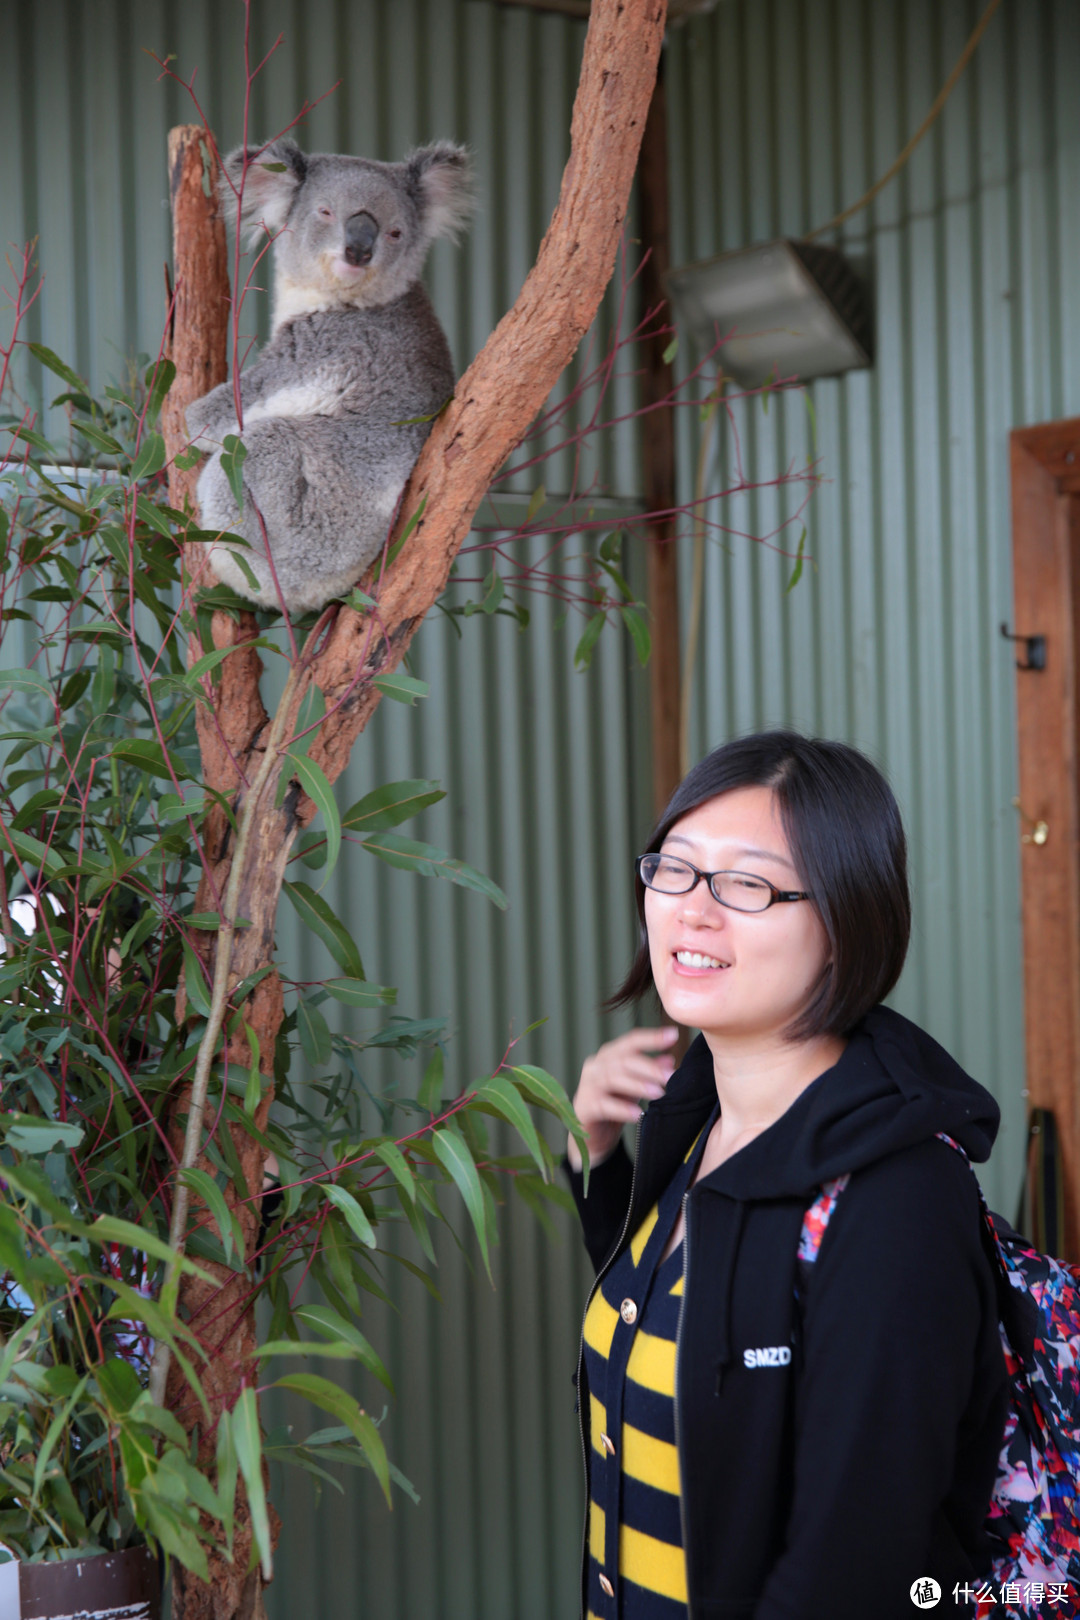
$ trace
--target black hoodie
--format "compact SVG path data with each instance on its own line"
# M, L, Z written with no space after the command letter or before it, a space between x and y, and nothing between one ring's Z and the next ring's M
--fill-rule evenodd
M778 1121L693 1187L686 1201L685 1287L676 1358L676 1422L690 1620L900 1620L918 1612L908 1594L915 1580L930 1575L944 1587L943 1613L960 1614L952 1589L988 1572L989 1549L982 1530L1003 1433L1008 1388L997 1326L996 1272L984 1241L975 1178L958 1154L935 1137L944 1130L978 1163L987 1159L999 1124L998 1105L935 1041L897 1013L878 1006L858 1025L838 1063L812 1083ZM671 1178L717 1100L711 1056L701 1036L642 1122L635 1168L621 1145L592 1175L587 1199L579 1175L570 1175L589 1251L600 1272L607 1271ZM852 1173L827 1229L803 1302L796 1299L796 1256L803 1214L825 1181ZM745 1351L793 1346L791 1359L748 1357ZM578 1370L580 1412L589 1411L583 1355Z

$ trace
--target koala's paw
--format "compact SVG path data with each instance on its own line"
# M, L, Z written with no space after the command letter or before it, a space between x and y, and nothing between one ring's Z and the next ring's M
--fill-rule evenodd
M189 405L185 414L186 427L192 443L202 450L208 451L220 448L222 441L227 433L237 431L231 386L223 384Z

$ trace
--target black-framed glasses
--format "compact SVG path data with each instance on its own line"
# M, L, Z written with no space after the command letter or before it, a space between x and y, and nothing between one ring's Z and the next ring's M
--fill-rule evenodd
M795 902L810 899L810 893L801 891L783 891L757 875L734 871L704 872L683 858L663 853L647 853L636 858L637 873L645 886L662 894L679 895L691 892L699 881L706 881L715 900L726 907L748 913L763 912L776 903Z

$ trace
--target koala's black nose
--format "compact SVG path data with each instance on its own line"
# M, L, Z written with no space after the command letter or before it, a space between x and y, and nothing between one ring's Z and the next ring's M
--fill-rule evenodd
M362 266L371 262L375 243L379 234L378 224L371 214L364 210L349 217L346 222L346 243L344 256L349 265Z

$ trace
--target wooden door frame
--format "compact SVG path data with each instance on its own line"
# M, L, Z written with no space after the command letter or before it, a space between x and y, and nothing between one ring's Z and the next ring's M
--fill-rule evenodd
M1080 421L1079 417L1013 431L1010 436L1015 633L1045 637L1045 669L1023 668L1025 643L1019 640L1016 684L1019 755L1019 818L1027 1085L1030 1105L1053 1109L1061 1141L1065 1171L1065 1259L1080 1260L1080 751L1080 688Z

